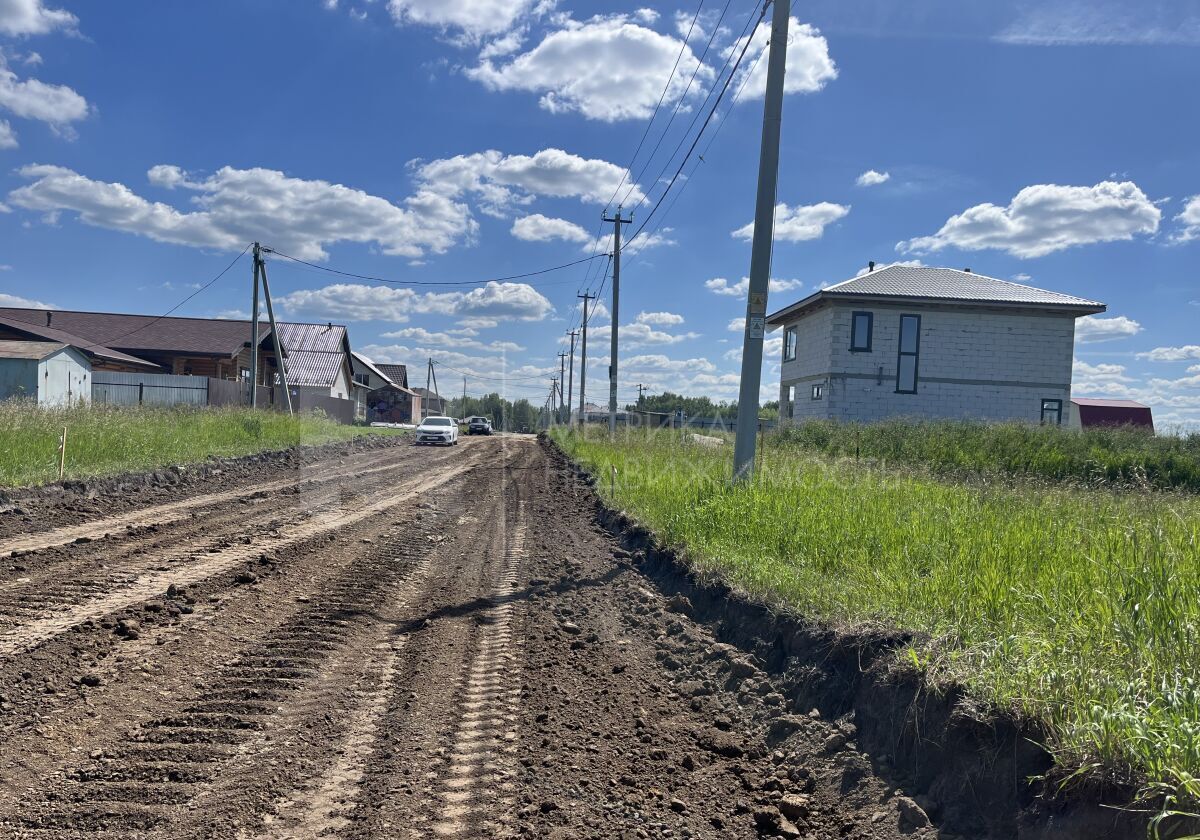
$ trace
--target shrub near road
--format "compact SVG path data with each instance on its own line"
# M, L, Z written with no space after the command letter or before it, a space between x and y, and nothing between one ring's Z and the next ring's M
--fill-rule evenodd
M200 461L210 456L238 456L301 445L318 444L353 438L368 430L339 424L318 413L290 415L279 412L236 408L218 409L140 408L101 406L84 406L67 409L40 409L20 401L0 402L0 486L21 486L49 482L58 478L58 443L64 426L68 429L66 477L77 478L156 468L162 465Z
M957 680L984 702L1045 722L1061 769L1100 770L1183 804L1200 800L1200 528L1200 500L1190 495L1077 489L1058 486L960 484L915 472L830 460L787 445L769 446L755 483L731 488L731 447L683 446L676 434L630 434L612 442L594 432L559 434L559 444L600 478L597 489L610 497L610 467L617 467L615 501L684 553L695 568L719 574L755 596L783 603L811 618L843 626L874 622L917 632L919 641L904 656L927 670L931 680Z

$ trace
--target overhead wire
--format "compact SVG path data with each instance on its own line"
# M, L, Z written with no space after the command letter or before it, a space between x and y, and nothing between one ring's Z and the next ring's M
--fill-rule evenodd
M100 347L109 347L112 343L137 333L170 316L187 303L216 283L240 261L252 247L253 243L248 243L242 251L223 269L213 278L196 289L164 313L155 317L134 329L110 338L77 347L84 350ZM36 326L31 322L20 319L13 319Z
M324 272L350 278L401 286L483 286L493 282L504 282L543 275L589 262L599 258L598 254L569 262L532 271L480 280L458 281L441 281L399 280L347 271L317 264L286 254L275 249L263 246L262 252L272 254L295 263ZM551 283L540 284L551 285Z
M737 61L733 66L711 108L679 166L664 190L647 215L643 219L641 224L633 234L622 246L622 250L626 249L640 236L663 202L691 157L737 72L754 38L747 38L738 57ZM759 16L760 23L765 16L770 0L766 1L762 6Z
M629 162L625 169L621 179L605 206L604 210L607 211L618 193L631 173L632 168L641 150L673 80L683 55L686 50L700 13L706 0L700 0L687 32L683 38L670 73L641 137ZM727 0L726 9L731 1ZM698 61L697 70L700 65ZM714 36L716 31L714 26ZM678 100L676 107L678 109ZM653 157L653 151L650 156ZM693 80L695 75L693 72Z
M622 203L628 201L633 191L657 153L694 82L700 68L704 66L704 60L715 39L721 28L722 22L733 0L727 0L720 16L714 25L707 43L699 58L686 87L677 100L668 121L649 156L633 180ZM644 191L642 199L638 202L638 207L644 200L646 195Z

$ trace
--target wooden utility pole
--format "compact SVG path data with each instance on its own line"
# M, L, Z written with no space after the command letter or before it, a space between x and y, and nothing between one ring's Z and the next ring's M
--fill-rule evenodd
M252 282L253 286L252 299L251 328L250 391L249 405L253 408L257 408L257 386L259 355L259 269L261 259L261 248L259 243L255 242L253 248L253 255Z
M596 298L588 293L576 295L583 299L582 322L581 365L581 382L579 396L579 408L580 414L579 421L581 428L584 424L586 417L585 388L586 382L587 347L587 329L589 314L589 302Z
M638 409L642 410L644 392L648 389L644 385L639 383L636 387L638 391Z
M265 261L258 255L256 247L256 258L259 262L259 272L268 313L277 365L285 402L289 415L293 415L293 409L286 367L286 352L281 341L277 322L274 315L272 299L270 293Z
M738 482L749 480L753 476L755 457L755 434L757 429L765 324L773 241L774 209L776 201L787 41L791 0L775 0L770 40L751 262L745 324L734 458L733 481Z
M570 337L571 343L568 372L568 384L565 401L566 406L564 419L569 427L571 420L570 416L573 393L573 377L575 346L575 341L578 331L572 330L567 333Z
M614 217L602 216L603 221L614 223L613 277L612 288L611 326L609 381L609 435L615 435L616 427L618 372L619 287L620 281L621 225L632 222L632 213L628 219L622 217L620 204Z
M557 414L558 422L563 423L563 408L565 404L565 399L562 388L561 383L565 381L565 361L568 354L564 352L560 352L558 356L560 360L559 395L559 400Z

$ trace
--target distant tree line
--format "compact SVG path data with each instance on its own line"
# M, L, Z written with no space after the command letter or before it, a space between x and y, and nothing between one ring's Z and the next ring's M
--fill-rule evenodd
M526 398L513 401L506 400L498 393L491 393L479 397L453 398L448 401L450 414L457 418L464 419L471 416L482 416L490 418L495 429L506 431L538 431L539 412Z
M719 418L726 421L736 419L738 405L736 401L725 401L715 402L708 397L688 397L667 391L660 394L646 395L637 403L627 405L626 409L673 414L681 409L688 418ZM760 408L759 416L772 419L778 416L778 400L764 403Z

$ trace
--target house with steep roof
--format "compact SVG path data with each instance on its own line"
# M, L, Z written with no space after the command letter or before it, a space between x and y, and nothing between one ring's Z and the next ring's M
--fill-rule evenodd
M149 372L245 380L251 378L251 321L23 308L0 308L0 340L34 340L67 343L88 355L95 370ZM353 376L347 330L342 325L277 322L291 389L335 398L350 399ZM261 386L278 384L278 367L270 323L259 323L259 368L253 379Z
M1107 310L1103 303L957 269L892 265L876 269L873 262L866 273L820 290L767 317L767 328L783 330L779 412L783 422L813 418L866 422L892 417L957 418L1065 424L1070 403L1075 319Z
M410 423L415 415L419 420L421 400L418 394L407 387L406 365L377 364L367 357L355 351L351 351L354 397L356 404L356 417L371 422ZM398 377L394 379L385 370L389 370Z

